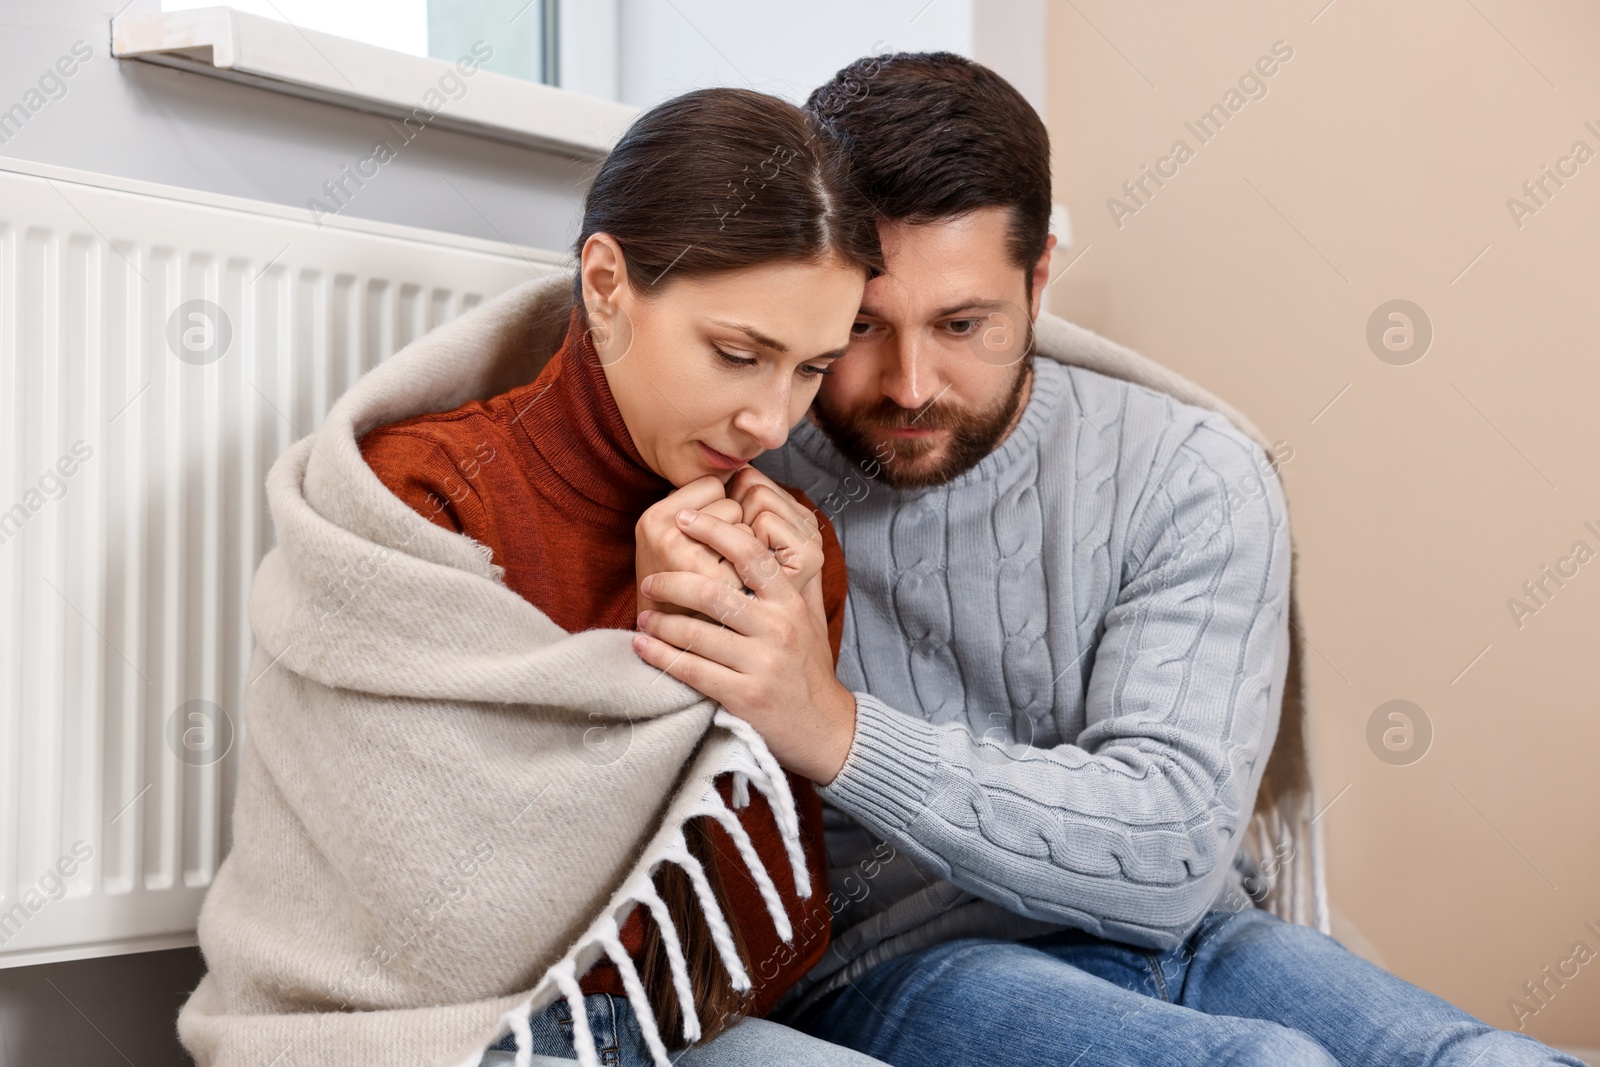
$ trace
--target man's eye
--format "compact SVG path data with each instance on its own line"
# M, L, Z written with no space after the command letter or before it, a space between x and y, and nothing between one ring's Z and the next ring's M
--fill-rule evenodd
M947 327L950 331L958 336L967 336L976 331L981 325L981 321L977 319L959 319L947 322Z
M852 325L851 331L852 337L857 338L862 337L871 331L873 324L866 322L857 322Z
M714 346L714 350L719 357L729 365L744 367L753 366L759 361L753 357L741 357Z

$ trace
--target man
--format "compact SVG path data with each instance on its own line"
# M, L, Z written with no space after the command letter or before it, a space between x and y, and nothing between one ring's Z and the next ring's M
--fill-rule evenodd
M850 349L823 384L810 421L756 467L806 492L834 522L850 568L850 596L838 681L817 667L816 637L758 595L747 608L691 576L655 575L655 595L728 620L720 635L682 616L645 620L639 653L756 724L781 762L814 776L826 803L833 890L839 900L830 952L779 1009L790 1025L897 1065L1002 1063L1165 1064L1571 1064L1579 1061L1485 1023L1354 955L1323 934L1256 909L1243 888L1240 843L1274 739L1286 676L1290 547L1285 498L1260 447L1221 415L1122 380L1030 356L1052 248L1048 135L1034 110L999 75L955 55L933 54L868 58L843 71L808 102L849 148L854 173L878 206L888 272L868 285ZM748 536L710 516L687 515L684 528L752 575L761 555Z

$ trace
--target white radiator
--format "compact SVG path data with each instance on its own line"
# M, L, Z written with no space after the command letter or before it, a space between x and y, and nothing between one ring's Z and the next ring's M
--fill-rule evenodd
M335 216L315 226L305 211L0 159L0 967L193 944L199 904L226 850L238 747L238 709L251 649L245 605L251 577L273 537L263 489L267 468L289 443L316 429L330 403L364 371L441 321L546 269L555 254Z

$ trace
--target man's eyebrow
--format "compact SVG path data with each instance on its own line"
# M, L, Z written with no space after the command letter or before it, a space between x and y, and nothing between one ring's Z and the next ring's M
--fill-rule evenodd
M711 320L712 324L744 334L751 341L755 344L772 350L781 354L786 354L790 351L787 345L775 339L748 325L724 320Z
M983 312L1004 309L1007 305L1006 301L996 299L984 300L973 300L955 304L937 310L934 314L933 318L942 318L962 312L969 311Z
M976 298L968 301L954 304L939 309L930 317L943 318L965 311L982 312L1004 309L1007 305L1006 301L995 299L984 300ZM883 314L876 308L864 303L857 314L872 318L884 318Z

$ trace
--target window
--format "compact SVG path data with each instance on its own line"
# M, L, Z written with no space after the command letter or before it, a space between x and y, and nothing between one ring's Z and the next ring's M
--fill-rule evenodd
M616 102L617 0L301 0L236 0L224 7L198 0L136 0L112 22L114 56L151 62L399 118L418 117L423 122L577 157L602 156L638 111Z
M559 87L560 0L474 0L470 3L444 0L232 0L226 5L235 10L406 54L452 61L469 52L474 41L489 41L494 45L494 55L482 68L504 75ZM161 0L162 12L186 11L216 6L216 0Z

